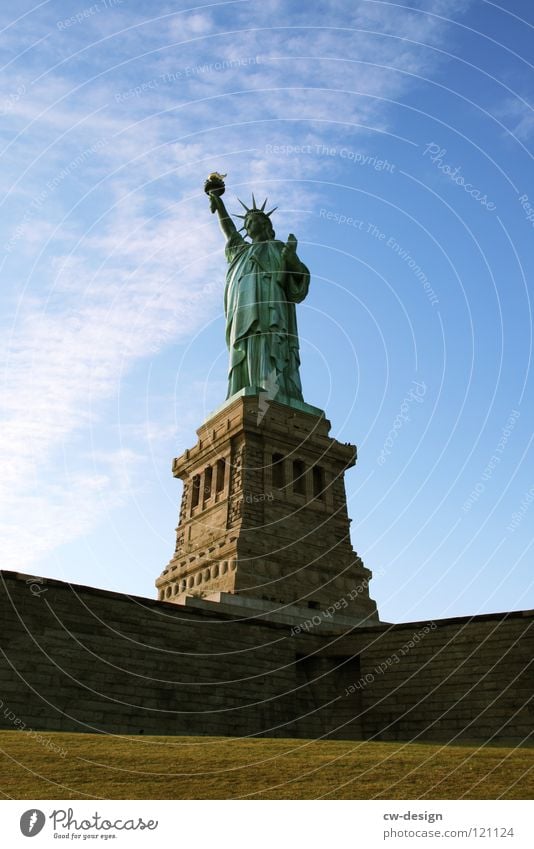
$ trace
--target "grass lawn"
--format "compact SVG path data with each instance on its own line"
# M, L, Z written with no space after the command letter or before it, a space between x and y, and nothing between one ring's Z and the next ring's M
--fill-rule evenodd
M242 798L265 799L372 799L376 798L423 799L532 799L534 794L534 752L527 748L519 749L462 745L444 746L434 744L185 737L129 737L43 732L42 736L67 752L64 758L22 731L0 732L0 788L4 798L23 799L229 799Z

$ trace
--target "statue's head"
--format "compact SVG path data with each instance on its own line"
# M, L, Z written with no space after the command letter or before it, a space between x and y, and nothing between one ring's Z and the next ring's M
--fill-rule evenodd
M249 236L252 240L261 241L271 240L275 238L275 232L271 220L266 214L259 212L252 212L245 216L244 224L244 228Z
M241 229L246 231L248 236L254 241L265 241L275 239L275 233L269 216L275 211L276 207L268 212L264 212L267 201L267 198L259 209L257 206L254 196L252 194L253 206L249 209L240 199L240 202L246 211L245 215L237 215L236 217L243 219L244 225Z

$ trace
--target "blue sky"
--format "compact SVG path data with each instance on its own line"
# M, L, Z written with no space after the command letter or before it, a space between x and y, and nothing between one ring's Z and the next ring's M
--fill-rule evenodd
M531 607L534 502L531 293L534 270L533 66L534 14L528 0L508 0L505 6L483 0L409 0L402 4L365 0L308 3L243 0L202 5L131 0L22 3L0 11L2 38L0 257L2 273L2 565L7 568L153 597L153 582L172 554L181 486L170 476L171 459L196 441L195 430L226 395L226 355L222 306L225 269L223 241L201 188L211 170L228 172L226 202L237 213L237 197L269 197L278 238L296 233L301 257L313 272L310 295L298 308L304 399L326 410L335 437L358 444L359 462L346 478L354 546L375 574L372 589L384 619L397 621Z

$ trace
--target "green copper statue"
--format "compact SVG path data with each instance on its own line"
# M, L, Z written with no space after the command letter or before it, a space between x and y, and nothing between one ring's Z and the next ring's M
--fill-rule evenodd
M270 218L273 211L265 212L266 200L259 209L253 196L252 209L240 201L246 212L241 217L250 242L240 235L230 217L221 198L224 188L223 175L213 174L206 180L205 189L209 196L211 211L217 212L221 228L227 239L226 256L228 263L225 294L226 339L229 350L228 398L245 387L251 387L260 392L268 392L271 399L281 396L303 401L299 371L300 359L295 304L301 302L307 295L310 278L309 270L299 259L296 252L297 240L291 233L286 244L276 239Z

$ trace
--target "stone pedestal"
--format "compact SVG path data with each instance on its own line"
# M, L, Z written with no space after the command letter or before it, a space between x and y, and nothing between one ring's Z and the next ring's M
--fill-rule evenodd
M356 447L328 437L330 425L320 410L301 403L264 402L261 394L242 394L221 407L199 428L197 445L173 461L173 474L184 482L175 553L156 583L160 600L183 602L186 596L205 597L217 593L230 593L271 603L273 610L290 605L309 610L313 617L327 610L370 624L379 621L375 603L370 599L368 587L371 574L353 549L350 540L343 472L356 463Z

